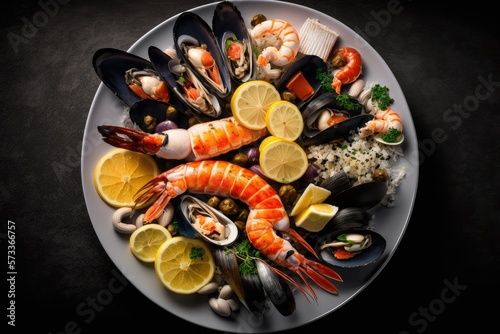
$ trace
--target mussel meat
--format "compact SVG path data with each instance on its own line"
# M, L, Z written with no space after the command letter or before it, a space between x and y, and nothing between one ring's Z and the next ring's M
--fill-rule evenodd
M179 16L174 24L173 33L175 48L181 59L184 63L210 92L222 98L226 97L230 94L232 89L231 78L227 68L217 41L210 26L198 15L192 12L183 12Z
M243 19L240 12L232 2L228 1L223 1L218 3L214 11L212 23L212 28L222 52L226 65L233 80L239 83L244 83L254 78L255 65L252 50L251 39Z
M127 105L131 106L138 101L142 99L152 99L164 102L169 102L170 98L170 92L167 85L161 79L151 63L147 60L133 54L118 49L110 48L104 48L96 51L93 56L92 63L96 73L105 85L119 98Z
M386 241L384 237L378 233L367 228L353 228L335 231L324 236L317 241L315 249L322 260L336 267L349 268L361 267L376 262L384 252L386 248Z
M180 212L187 222L194 230L197 236L210 243L217 246L225 246L230 245L235 242L238 237L238 228L230 219L220 212L194 196L186 195L181 197L180 206Z
M202 81L194 74L193 70L189 67L179 58L173 58L165 52L154 46L149 46L148 51L149 57L155 69L166 83L170 90L174 92L186 106L198 114L209 116L211 118L218 118L223 113L223 100L216 95L210 92Z

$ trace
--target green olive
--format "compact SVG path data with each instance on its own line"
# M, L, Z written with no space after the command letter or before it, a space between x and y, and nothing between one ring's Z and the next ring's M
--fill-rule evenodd
M247 221L248 216L250 211L249 209L245 207L246 208L241 208L237 215L235 219L237 220L246 221Z
M278 194L282 201L285 206L294 203L297 197L297 190L291 185L282 185L279 189Z
M143 118L144 124L149 131L154 131L155 128L157 124L157 122L156 118L149 115L148 115Z
M175 107L171 106L168 106L166 113L167 117L167 119L174 121L177 121L178 119L178 111Z
M231 161L232 163L243 167L244 166L248 163L248 158L246 154L240 152L240 153L235 154Z
M230 215L234 215L239 212L239 208L238 206L234 200L230 198L227 198L220 202L219 206L219 210L224 214L230 216Z
M238 220L234 221L235 224L239 230L244 231L245 229L246 223L240 220Z
M283 91L281 95L283 100L289 101L293 101L297 99L297 97L293 92L286 90L284 91Z
M212 196L212 197L208 199L207 204L212 207L215 208L217 208L218 207L220 203L220 199L216 196Z
M388 174L386 170L382 169L375 169L372 176L373 180L380 181L386 181L388 176Z
M267 20L267 18L262 14L257 14L252 18L250 22L253 27Z

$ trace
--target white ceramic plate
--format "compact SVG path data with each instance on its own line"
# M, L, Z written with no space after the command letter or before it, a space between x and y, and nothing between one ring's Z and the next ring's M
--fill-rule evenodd
M390 88L390 96L396 100L391 107L400 113L403 120L405 140L403 144L405 155L398 163L406 165L407 173L398 190L395 207L376 209L374 223L377 231L387 239L386 251L378 262L361 268L347 270L341 269L337 270L345 282L336 284L339 289L339 295L330 295L317 286L318 303L308 302L300 293L296 294L297 310L290 316L284 317L272 307L263 320L256 322L243 306L234 317L226 318L218 316L209 308L208 298L197 295L182 296L171 293L164 288L155 276L153 268L138 261L128 249L128 236L122 236L113 229L111 219L114 209L106 205L99 197L94 189L93 180L94 167L100 157L113 147L103 142L96 126L105 124L120 125L125 105L102 84L98 89L90 109L83 140L82 159L82 181L84 194L89 215L97 235L106 252L117 267L145 296L169 312L187 321L209 328L222 331L263 333L291 329L314 321L336 310L350 301L375 279L393 255L407 227L415 200L418 178L418 156L417 139L411 114L403 93L396 79L388 66L376 51L351 29L335 19L313 9L290 3L259 0L246 1L234 1L248 25L254 15L261 12L268 18L282 18L288 20L298 31L307 18L315 18L338 33L340 37L336 46L352 46L359 50L364 60L363 79L367 82L377 82ZM136 42L128 51L148 60L147 49L151 44L162 49L173 46L172 29L177 16L174 16L156 27ZM210 23L216 3L211 3L191 10Z

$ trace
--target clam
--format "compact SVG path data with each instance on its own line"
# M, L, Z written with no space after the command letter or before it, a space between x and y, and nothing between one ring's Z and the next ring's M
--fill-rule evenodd
M173 34L175 48L184 64L188 67L204 86L212 93L222 98L228 97L232 90L231 78L217 41L211 28L200 16L192 12L182 12L174 23Z
M299 109L304 108L307 104L313 100L315 96L321 92L321 81L315 77L319 70L326 72L327 70L327 64L320 57L313 55L305 55L293 61L284 72L276 84L276 87L282 96L285 91L291 91L296 98L292 102L296 104Z
M222 115L224 102L219 96L209 91L203 82L194 74L193 70L184 63L184 61L178 58L173 58L165 52L154 46L149 46L148 52L151 62L157 72L166 83L169 88L188 108L192 109L195 113L208 116L212 118L217 118Z
M306 147L312 145L319 145L324 144L340 139L346 139L355 131L359 128L365 125L370 120L374 119L374 116L370 114L360 114L362 115L353 116L337 124L331 126L322 131L319 132L311 137L309 137L304 134L299 138L298 142L301 146Z
M325 235L317 241L315 248L320 258L324 261L336 267L351 268L362 267L375 262L381 257L385 250L386 246L386 241L384 237L375 231L365 228L350 228L336 231Z
M227 1L223 1L218 3L214 11L212 26L213 32L221 49L223 57L232 79L238 83L244 83L254 78L255 67L251 41L245 22L236 6L231 2Z
M325 92L314 98L304 109L302 114L304 121L304 130L303 134L308 137L311 137L328 128L353 116L359 115L365 112L364 106L354 97L344 94L340 95L334 92Z
M188 224L194 231L196 236L215 246L228 246L235 242L238 237L238 228L230 219L220 212L194 196L184 195L181 199L179 207L181 215Z
M122 50L111 48L104 48L96 51L92 59L92 63L96 73L105 85L119 98L127 105L131 106L138 101L142 99L147 98L169 102L169 92L167 87L156 72L153 66L148 60Z
M382 181L370 181L356 185L334 194L331 194L324 202L340 207L338 208L355 207L367 210L380 203L387 193L388 187L387 183Z

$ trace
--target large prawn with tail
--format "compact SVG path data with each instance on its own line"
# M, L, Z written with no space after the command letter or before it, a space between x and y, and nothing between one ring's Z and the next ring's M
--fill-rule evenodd
M294 240L318 258L313 248L294 230L290 228L289 218L278 194L262 177L247 169L226 161L204 160L179 165L161 174L144 185L136 194L136 203L141 204L156 199L146 212L144 216L144 223L150 223L159 217L170 200L188 191L193 193L217 195L238 199L247 204L250 210L246 224L246 230L248 238L252 245L271 261L290 270L298 275L306 285L306 290L285 273L273 266L273 270L293 284L307 296L307 290L316 300L317 297L313 289L307 281L306 276L328 292L337 294L338 290L328 278L342 282L341 277L333 270L325 265L307 258L296 250L289 241L278 235L277 230L283 236L287 236Z

